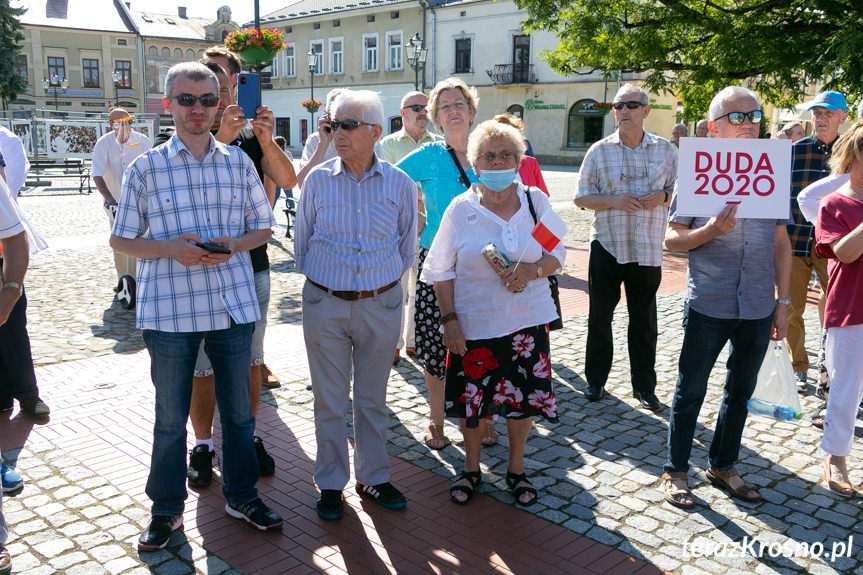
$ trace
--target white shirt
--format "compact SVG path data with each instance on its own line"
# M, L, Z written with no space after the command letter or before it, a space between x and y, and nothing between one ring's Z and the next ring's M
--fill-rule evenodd
M3 157L6 164L5 172L7 178L6 183L12 196L16 197L24 183L29 172L30 166L23 144L19 138L12 132L3 126L0 126L0 153Z
M798 196L798 203L802 214L806 220L814 224L817 219L818 210L821 200L837 190L850 180L850 174L843 174L841 175L832 175L814 182L802 190Z
M11 198L5 182L0 177L0 239L3 239L15 236L25 231L17 207Z
M320 141L319 132L316 131L308 137L304 147L301 159L301 166L306 164L310 161L316 150ZM338 155L332 142L331 141L325 154L323 161L327 161L334 158Z
M510 334L524 328L551 322L557 317L547 278L538 278L529 282L521 293L513 293L506 289L498 275L481 253L482 247L491 242L514 263L524 251L521 262L536 262L543 254L543 250L530 234L535 225L527 204L524 187L519 183L517 191L521 204L520 208L507 222L481 205L475 186L456 197L447 208L423 266L422 281L429 283L454 279L454 305L463 334L469 340L496 338ZM539 191L531 195L538 219L551 208L548 197ZM565 248L561 242L551 252L563 266L565 259ZM543 269L545 276L555 270Z
M139 132L131 131L128 139L124 144L120 144L116 137L115 131L111 130L98 139L93 149L92 164L92 176L98 176L103 178L108 189L115 201L119 203L123 175L125 171L135 158L151 149L152 144L148 138Z

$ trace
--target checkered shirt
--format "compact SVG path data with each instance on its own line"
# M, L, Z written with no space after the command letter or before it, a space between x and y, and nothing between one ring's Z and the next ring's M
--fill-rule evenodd
M222 144L211 137L210 150L200 164L175 134L168 142L138 157L129 167L124 178L113 234L125 238L147 237L157 240L170 240L185 232L193 233L206 240L222 236L241 237L249 230L268 229L276 223L252 161L239 148ZM185 266L169 257L137 259L137 328L169 332L201 332L228 328L232 319L238 324L256 321L260 316L249 252L236 252L227 262L216 265Z
M792 247L792 256L811 257L814 238L814 225L806 220L800 209L797 198L800 192L809 185L830 175L831 171L827 163L832 153L833 144L824 144L812 134L796 142L792 147L791 200L791 222L787 227Z
M673 147L666 139L645 132L641 143L632 150L620 141L619 132L615 133L593 144L587 153L580 169L577 198L593 194L613 195L629 193L641 196L657 190L668 191L671 196L677 175L677 156ZM662 247L668 212L667 206L661 205L649 210L638 210L633 212L612 208L596 211L591 229L591 241L595 239L621 264L635 262L639 265L657 267L662 264Z

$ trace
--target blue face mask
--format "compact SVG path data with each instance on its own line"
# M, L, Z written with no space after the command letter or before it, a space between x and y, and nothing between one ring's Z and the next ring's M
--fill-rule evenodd
M489 189L496 192L503 191L512 184L515 178L515 169L493 170L482 170L479 176L479 181Z

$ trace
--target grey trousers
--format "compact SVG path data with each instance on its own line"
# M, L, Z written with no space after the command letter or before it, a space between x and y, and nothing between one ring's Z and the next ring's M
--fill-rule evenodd
M393 354L399 335L402 292L400 283L378 296L349 302L335 297L306 281L303 290L303 327L313 391L317 452L314 480L320 489L343 489L350 477L346 419L353 378L354 465L357 480L372 485L388 482L390 471L385 439L389 417L386 406L386 391Z

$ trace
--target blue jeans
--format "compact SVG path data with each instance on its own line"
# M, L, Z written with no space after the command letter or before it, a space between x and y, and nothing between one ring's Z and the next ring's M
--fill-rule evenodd
M230 328L206 332L175 333L151 330L143 330L143 338L151 357L151 376L156 392L156 416L150 472L145 491L153 502L151 514L174 516L182 514L186 496L186 424L189 415L193 371L199 347L202 339L208 356L212 358L216 402L220 411L222 434L224 497L234 507L250 502L258 497L255 485L259 477L253 440L255 421L251 411L249 396L250 375L249 366L253 323L235 324L232 320Z
M724 392L718 415L716 427L709 451L709 466L716 471L724 471L733 468L738 460L741 438L747 415L746 403L750 398L757 382L757 376L768 346L772 325L772 315L759 320L719 319L700 314L687 306L684 311L684 339L679 362L679 375L671 408L667 446L668 452L664 470L668 472L687 472L697 419L706 393L709 375L721 350L730 340L730 347Z

